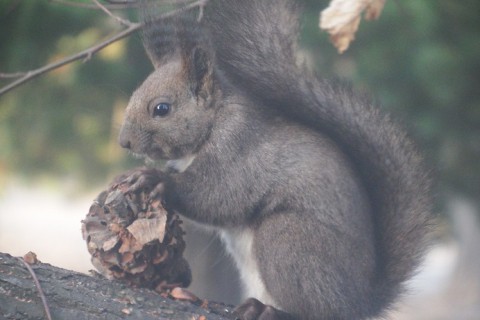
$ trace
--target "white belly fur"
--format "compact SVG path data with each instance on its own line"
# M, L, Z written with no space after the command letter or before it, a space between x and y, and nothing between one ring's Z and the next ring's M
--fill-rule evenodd
M240 277L243 284L243 293L245 297L253 297L259 300L265 304L275 306L275 302L267 291L258 269L257 262L253 253L253 231L247 228L242 229L224 229L219 232L227 250L233 258L239 271Z

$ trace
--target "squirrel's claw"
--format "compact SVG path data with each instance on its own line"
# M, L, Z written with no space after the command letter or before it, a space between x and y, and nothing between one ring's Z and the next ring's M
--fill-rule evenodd
M149 198L151 199L155 198L159 196L162 196L165 190L165 186L163 182L164 181L160 182L155 186L151 192L150 191Z
M290 320L294 319L289 315L269 305L266 305L254 298L248 298L244 303L237 307L234 311L234 315L236 316L235 320Z
M135 192L141 189L147 189L152 190L150 193L150 198L163 194L164 189L163 180L164 173L154 168L140 168L135 171L124 180L123 182L130 185L127 192Z

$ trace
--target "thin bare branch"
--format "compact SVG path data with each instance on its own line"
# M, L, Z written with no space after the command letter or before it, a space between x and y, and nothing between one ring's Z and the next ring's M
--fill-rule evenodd
M0 91L0 96L21 85L43 74L78 60L88 61L94 54L111 44L128 36L145 25L142 23L132 23L128 27L113 36L102 42L82 51L56 62L44 66L37 69L28 71L24 73L3 74L12 77L11 75L18 75L20 78L1 88ZM182 12L190 10L197 7L205 6L208 0L199 0L188 4L183 7L163 14L158 17L158 20L173 16Z
M84 61L88 60L96 53L111 44L129 35L137 30L142 27L142 23L136 23L131 26L118 33L105 41L98 44L87 49L56 62L49 64L37 69L26 72L25 75L0 89L0 96L16 87L41 75L45 73L58 68L65 65L78 60L84 59Z
M104 0L107 2L113 4L120 4L133 3L138 2L138 0Z
M95 4L86 3L82 3L74 1L64 0L49 0L53 3L74 7L80 8L89 9L99 10L100 8ZM130 8L137 8L141 6L141 4L137 1L127 2L123 1L123 2L114 3L110 3L105 5L104 6L110 10L118 10Z
M103 4L104 7L110 10L119 10L131 8L137 8L146 5L137 0L119 0L115 1L109 0L103 0L109 4ZM49 0L50 2L67 6L88 9L97 10L101 9L95 4L79 2L72 0ZM193 2L193 0L162 0L162 4L179 4Z
M52 320L52 318L48 304L44 293L37 277L34 271L31 267L29 263L23 258L17 257L17 259L21 261L26 267L31 275L33 279L38 291L43 305L47 320Z
M92 0L99 8L112 18L117 21L121 24L128 27L132 25L133 23L130 21L122 18L114 14L107 8L97 0Z
M0 78L16 78L21 77L26 75L26 72L17 72L15 73L0 73Z

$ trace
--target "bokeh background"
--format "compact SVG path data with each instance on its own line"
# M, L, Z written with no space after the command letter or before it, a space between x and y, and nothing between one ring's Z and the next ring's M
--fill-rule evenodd
M318 27L319 12L328 5L328 1L306 0L302 39L305 55L322 76L345 79L360 90L371 92L385 108L397 115L422 148L435 178L436 209L439 219L435 242L419 274L411 283L412 295L404 300L394 315L395 319L480 319L480 49L480 0L388 0L379 21L361 23L356 39L346 53L339 55ZM143 163L133 159L117 145L117 135L130 94L152 70L137 33L113 44L86 61L69 64L0 96L0 250L17 256L33 250L45 262L84 272L92 268L80 231L80 221L86 214L92 200L117 173ZM121 30L119 24L97 9L67 5L60 1L38 0L33 1L1 0L0 5L0 74L31 70L82 50ZM236 302L238 281L232 273L231 263L213 235L192 230L188 235L196 240L187 242L189 260L195 266L193 289L204 296ZM114 11L132 20L136 19L133 10ZM0 79L1 87L13 79ZM76 3L92 4L87 0Z

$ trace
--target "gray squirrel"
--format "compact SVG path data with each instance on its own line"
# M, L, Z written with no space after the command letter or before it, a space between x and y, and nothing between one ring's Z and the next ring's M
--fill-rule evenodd
M153 184L168 206L189 219L218 231L238 268L248 300L236 309L238 319L364 319L376 316L383 316L404 288L404 282L410 278L424 253L431 217L430 178L421 156L403 130L365 96L356 94L348 86L323 80L297 63L298 7L294 0L210 0L200 14L191 10L169 18L155 19L148 13L145 18L144 43L155 70L133 94L127 108L119 139L121 145L135 153L154 160L168 160L165 171L152 168L138 171L129 178L133 189L146 184Z

